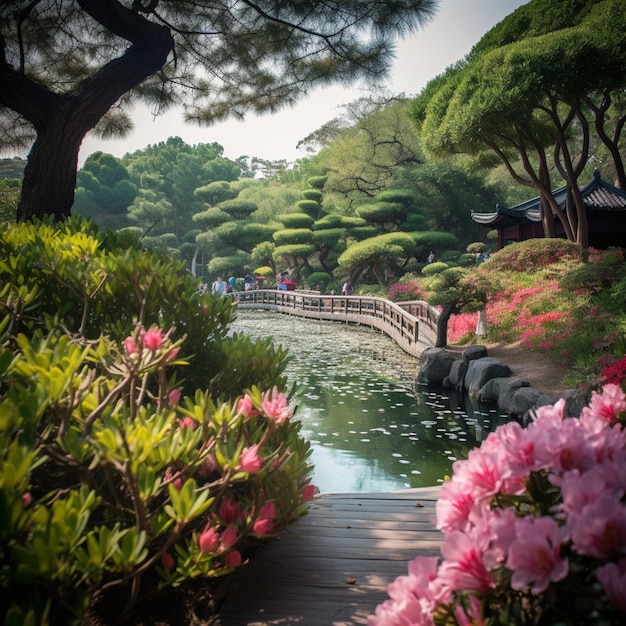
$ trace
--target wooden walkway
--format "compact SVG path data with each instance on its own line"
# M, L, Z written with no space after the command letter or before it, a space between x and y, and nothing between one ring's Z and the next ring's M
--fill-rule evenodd
M235 294L238 309L252 308L273 310L280 313L299 316L312 319L361 324L376 328L389 336L401 348L410 355L419 357L425 345L433 345L438 314L436 310L425 302L418 301L395 303L384 298L365 296L323 296L316 292L268 290L259 289Z
M220 612L219 626L349 626L366 624L368 615L373 613L377 605L388 598L386 588L397 576L407 574L407 563L418 555L438 555L443 535L434 528L435 505L439 487L384 493L332 495L318 495L311 503L309 513L275 539L260 548L248 564L235 574L234 583Z

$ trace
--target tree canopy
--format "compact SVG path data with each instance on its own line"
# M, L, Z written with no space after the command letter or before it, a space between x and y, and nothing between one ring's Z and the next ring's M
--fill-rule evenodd
M578 180L588 163L593 130L610 153L616 178L626 187L620 144L626 113L623 91L626 81L626 18L623 2L616 0L583 0L555 3L548 0L533 0L509 16L487 34L465 59L429 84L415 102L414 113L422 133L423 146L431 154L450 154L456 152L476 154L489 149L498 155L517 182L535 188L542 198L546 236L554 234L553 214L560 220L568 237L586 248L587 232L585 207L578 189ZM566 210L561 210L551 196L553 176L562 177L570 190L571 199Z
M406 34L433 16L435 0L402 0L379 2L361 0L284 2L280 0L191 1L159 0L17 0L0 4L0 114L4 145L28 145L33 138L17 217L22 220L49 213L59 218L69 215L73 199L79 147L86 133L93 129L105 136L126 132L133 126L127 110L138 97L148 102L158 112L174 105L183 105L188 119L204 124L229 116L242 116L248 111L273 111L298 99L309 87L337 80L375 79L385 74L392 56L394 37Z

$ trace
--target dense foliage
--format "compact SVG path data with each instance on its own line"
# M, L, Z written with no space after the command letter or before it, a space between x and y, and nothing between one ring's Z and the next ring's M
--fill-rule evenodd
M479 157L487 152L498 157L516 181L533 188L541 196L545 237L555 237L558 222L567 238L586 248L589 242L586 208L579 190L580 182L591 177L592 170L603 160L606 178L617 180L622 188L626 187L623 157L623 131L626 114L624 99L626 44L623 3L619 0L594 0L555 3L548 0L532 0L518 9L485 35L464 61L457 64L429 83L414 103L414 113L425 149L432 154L466 153ZM567 185L569 192L567 210L552 199L553 176Z
M465 268L453 267L429 276L406 274L398 285L391 285L390 296L394 300L407 299L405 294L422 294L432 305L439 305L450 313L444 343L491 342L520 342L529 349L568 365L570 372L567 382L571 386L601 384L609 380L615 382L626 352L626 264L622 248L603 251L590 250L585 256L576 244L562 239L537 239L511 245L493 254L487 261ZM486 336L476 337L477 314L482 308L486 314Z
M265 341L254 343L242 335L228 334L233 308L230 300L203 293L181 263L140 251L133 240L100 233L84 221L55 226L50 224L4 225L0 233L0 495L0 615L4 625L78 624L92 602L115 598L121 611L130 612L137 599L202 577L212 579L229 572L247 559L251 547L304 514L304 501L313 488L307 481L309 446L301 439L288 402L284 369L286 354Z
M565 400L538 409L534 421L525 428L514 422L501 426L464 460L454 462L452 478L443 484L437 503L437 528L444 532L441 558L419 556L409 563L408 575L399 577L388 586L390 596L368 620L369 626L390 626L401 624L428 626L587 624L607 625L622 623L626 612L624 589L626 582L626 504L624 496L624 465L626 461L626 397L621 387L610 383L599 393L593 393L589 404L578 418L565 414Z

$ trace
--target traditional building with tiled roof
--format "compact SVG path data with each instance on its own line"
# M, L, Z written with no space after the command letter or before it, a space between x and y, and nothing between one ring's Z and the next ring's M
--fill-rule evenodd
M602 180L599 171L595 171L592 181L580 189L587 211L590 248L605 249L612 246L626 247L626 192ZM523 241L533 238L544 238L544 232L542 223L540 198L538 197L509 208L497 206L495 212L486 213L472 212L472 220L479 224L498 231L498 250L511 243ZM564 211L566 207L567 186L552 191L554 199ZM559 220L555 217L556 236L563 237L564 232Z

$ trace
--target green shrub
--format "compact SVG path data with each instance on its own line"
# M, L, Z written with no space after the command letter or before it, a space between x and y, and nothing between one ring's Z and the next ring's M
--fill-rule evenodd
M252 547L304 514L304 500L311 488L307 481L309 446L299 435L299 424L289 419L284 368L286 354L267 340L253 343L243 335L227 333L234 310L231 300L199 292L199 282L186 274L182 265L133 248L117 249L114 235L98 233L89 223L74 220L64 224L4 225L0 231L0 301L4 314L0 321L0 615L3 624L79 624L94 595L124 598L130 608L140 594L157 593L166 585L179 585L201 577L215 578L229 572L247 557Z
M543 239L532 239L522 242L510 244L491 256L488 262L490 271L515 272L531 272L567 259L577 261L582 261L582 255L580 247L573 242L562 239Z
M440 273L444 271L450 267L447 263L435 261L435 262L429 264L423 267L421 271L424 276L431 276Z

